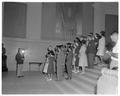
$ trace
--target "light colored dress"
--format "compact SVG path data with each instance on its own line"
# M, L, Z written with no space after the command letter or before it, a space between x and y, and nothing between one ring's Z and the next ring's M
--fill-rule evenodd
M48 66L49 64L49 60L47 56L45 63L43 71L45 73L47 73Z
M102 37L99 41L99 44L97 50L98 48L97 54L96 55L100 56L104 56L105 48L105 37L103 35Z
M76 62L75 53L75 47L73 50L73 56L72 65L76 66L75 65L75 60Z
M86 51L86 45L85 44L81 46L79 53L79 66L88 66L87 58Z

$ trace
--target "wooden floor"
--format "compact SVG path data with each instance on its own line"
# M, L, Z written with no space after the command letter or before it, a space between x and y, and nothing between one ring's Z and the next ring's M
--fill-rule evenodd
M21 78L17 78L15 75L15 72L10 71L12 72L4 73L2 75L2 93L5 94L94 94L95 90L95 88L97 81L98 77L102 74L100 74L101 67L95 66L95 68L93 69L86 69L86 70L85 74L75 73L71 74L73 75L72 80L55 81L55 80L50 81L46 81L46 80L42 74L41 72L25 72L25 77Z

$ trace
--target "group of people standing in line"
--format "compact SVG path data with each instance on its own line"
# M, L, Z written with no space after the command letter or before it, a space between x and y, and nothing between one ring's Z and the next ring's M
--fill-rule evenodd
M112 32L110 37L112 41L113 44L109 45L111 44L107 45L110 47L112 45L114 45L110 48L107 48L105 42L105 32L101 30L100 34L96 33L95 34L91 33L86 36L82 36L78 37L75 38L74 42L60 45L56 45L56 47L54 48L50 45L47 50L47 52L45 56L46 59L45 60L42 72L44 73L45 77L48 81L52 80L54 77L59 81L63 80L64 78L68 80L71 80L72 78L72 72L77 73L84 74L85 72L85 68L94 68L94 65L98 64L99 65L103 64L104 62L105 54L109 55L111 61L108 68L103 68L101 72L102 74L99 78L97 84L97 94L108 94L117 93L118 79L118 32L116 31ZM16 63L17 63L16 70L16 75L19 79L19 77L24 77L23 72L23 66L25 58L24 55L24 49L20 48L18 48L18 51L15 57ZM4 69L4 65L6 69L6 61L5 61L7 58L5 54L6 54L6 50L4 46L4 44L2 44L2 58L3 67Z
M62 45L57 46L53 49L51 45L48 49L48 52L46 56L46 60L44 64L43 72L44 72L48 81L52 80L52 75L56 74L55 75L55 76L57 79L58 80L63 80L63 78L67 79L68 80L72 79L72 72L77 73L84 74L85 72L85 68L94 68L94 64L95 66L97 64L98 66L107 65L107 67L103 67L101 71L102 74L101 75L98 79L96 86L96 90L95 93L100 94L117 94L118 90L118 49L119 49L118 42L118 33L117 31L113 31L110 35L111 41L113 42L108 43L108 45L106 44L105 37L105 32L101 30L100 34L97 34L97 33L94 35L91 33L87 36L76 37L76 38L73 43L69 43ZM109 60L110 58L110 62L108 64L104 64L105 62L105 60Z
M91 68L93 68L94 64L103 63L103 59L105 48L105 32L103 31L101 31L100 34L96 33L95 35L92 33L88 34L88 36L84 36L76 37L73 43L68 43L61 45L56 45L55 49L54 47L53 49L51 45L48 47L48 51L45 57L47 57L46 58L43 69L43 73L44 73L47 80L52 80L52 75L56 75L57 80L62 80L64 78L68 79L72 79L72 72L77 73L85 74L85 69L86 67Z
M100 34L96 33L95 34L91 33L86 36L82 36L78 37L75 38L74 42L60 45L56 45L56 47L54 48L50 45L47 50L47 52L45 56L46 60L45 58L44 66L42 71L48 81L52 80L55 75L56 79L56 80L60 81L64 79L71 80L72 78L72 72L84 74L85 73L85 69L86 67L90 68L94 68L93 66L97 64L101 65L102 64L103 64L105 54L107 54L109 55L111 59L110 66L109 68L105 68L102 70L102 74L104 74L98 79L97 88L97 93L103 93L101 94L110 93L116 93L118 81L118 32L116 31L112 32L110 37L113 43L113 45L111 48L107 48L105 42L105 32L101 30ZM18 48L18 51L15 57L16 62L17 64L16 69L16 73L17 77L23 77L23 66L25 57L24 56L24 49L20 48ZM4 57L6 60L6 54L5 56L6 50L3 45L2 50L2 61L4 64ZM110 50L107 50L108 49Z

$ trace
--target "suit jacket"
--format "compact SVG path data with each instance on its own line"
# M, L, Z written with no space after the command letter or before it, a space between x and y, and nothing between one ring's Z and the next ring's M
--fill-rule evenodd
M96 53L96 47L95 42L96 41L92 40L88 43L87 49L87 53Z
M24 60L24 55L22 55L19 53L17 53L15 57L17 64L23 64Z

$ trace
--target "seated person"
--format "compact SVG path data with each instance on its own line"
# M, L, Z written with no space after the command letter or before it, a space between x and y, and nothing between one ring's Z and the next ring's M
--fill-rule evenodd
M118 37L118 33L115 31L111 33L111 39L114 43L115 41L115 46L113 48L112 52L107 52L111 57L110 69L105 68L101 69L103 70L101 71L102 75L99 79L97 85L97 94L117 94L118 82L118 42L117 44Z

